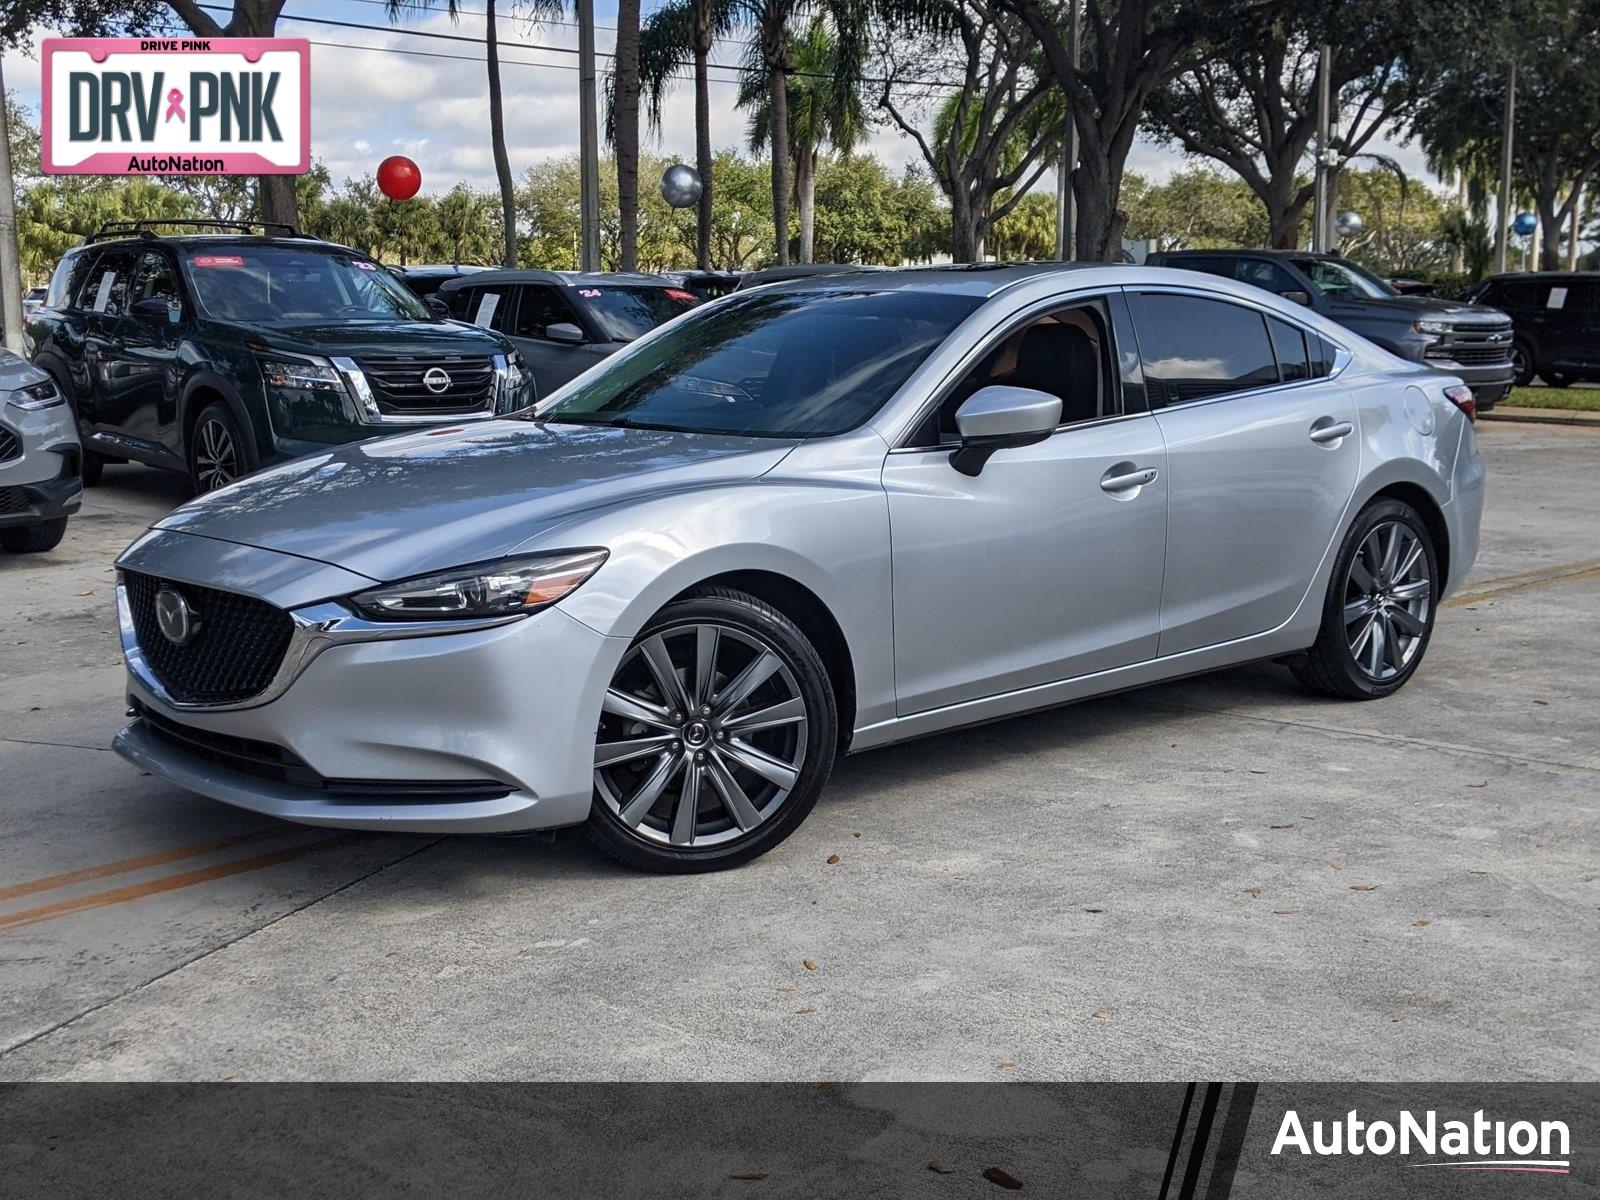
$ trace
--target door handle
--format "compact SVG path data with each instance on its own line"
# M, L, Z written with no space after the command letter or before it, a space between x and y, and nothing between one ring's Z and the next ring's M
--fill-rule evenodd
M1324 425L1319 423L1313 426L1309 434L1310 440L1319 444L1327 444L1341 440L1354 432L1354 425L1347 421L1339 421Z
M1153 468L1127 469L1126 465L1119 464L1103 475L1099 486L1108 494L1122 493L1152 483L1158 478L1158 470Z

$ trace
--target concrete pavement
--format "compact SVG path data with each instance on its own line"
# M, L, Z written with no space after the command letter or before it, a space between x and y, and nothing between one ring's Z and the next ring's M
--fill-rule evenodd
M1600 430L1497 423L1479 428L1492 488L1482 555L1467 592L1443 611L1427 663L1406 691L1382 704L1340 705L1303 694L1278 667L1248 667L848 759L803 828L775 854L731 874L670 880L622 872L571 835L514 839L354 836L299 829L230 810L143 777L104 749L123 718L108 565L117 550L181 494L177 483L140 468L111 468L53 555L0 558L0 966L9 1003L0 1012L0 1079L432 1078L985 1079L1030 1078L1592 1078L1600 1068L1593 974L1600 957L1600 677L1599 673L1600 525Z

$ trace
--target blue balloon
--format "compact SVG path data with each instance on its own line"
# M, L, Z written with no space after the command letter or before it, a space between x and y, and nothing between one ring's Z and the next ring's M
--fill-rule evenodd
M1537 217L1532 212L1522 211L1515 216L1513 223L1514 232L1520 236L1530 236L1535 230L1537 226Z

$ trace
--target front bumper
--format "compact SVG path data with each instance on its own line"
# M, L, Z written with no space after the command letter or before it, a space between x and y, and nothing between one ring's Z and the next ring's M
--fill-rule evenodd
M0 420L11 455L0 462L0 528L33 525L67 516L76 511L81 505L81 450L67 404L58 404L45 409L23 410L0 404Z
M568 825L586 820L591 805L594 733L606 687L626 647L626 639L606 638L556 608L506 624L459 634L329 643L267 702L228 709L197 708L176 703L141 670L129 668L128 695L137 719L117 736L113 747L121 756L152 774L217 800L284 819L313 825L415 832L512 832Z

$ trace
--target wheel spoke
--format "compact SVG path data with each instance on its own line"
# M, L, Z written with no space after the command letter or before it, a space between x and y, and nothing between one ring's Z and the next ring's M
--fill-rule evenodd
M724 756L730 758L784 790L792 789L798 777L797 769L750 744L733 738L720 748Z
M647 701L612 688L608 690L602 706L604 712L629 720L664 729L674 728L667 711Z
M658 799L673 776L684 761L683 754L662 754L657 766L620 811L621 820L629 826L636 828Z
M1364 596L1359 599L1346 604L1344 610L1344 620L1347 627L1357 621L1370 615L1374 610L1374 603L1368 598Z
M1402 602L1409 602L1427 597L1431 592L1431 581L1425 578L1420 580L1398 585L1391 590L1391 594L1395 600Z
M1390 624L1392 629L1397 627L1401 631L1412 637L1420 637L1426 628L1424 622L1405 608L1395 607L1389 611Z
M685 765L684 776L675 812L671 834L671 843L678 846L688 846L693 844L697 821L702 767L690 760Z
M709 704L715 687L715 666L721 636L719 627L711 625L701 625L696 628L696 662L690 702L697 707Z
M1371 636L1368 648L1368 671L1374 678L1381 677L1385 660L1388 629L1381 613L1375 615L1371 631Z
M1351 645L1352 655L1359 661L1373 633L1377 620L1375 611L1369 618L1366 624Z
M1408 548L1396 569L1394 580L1404 580L1412 571L1423 554L1423 548L1420 540L1408 536Z
M714 747L706 762L713 786L722 800L729 814L741 830L747 832L761 823L762 818L741 787L728 770L719 753Z
M1364 593L1369 593L1375 590L1376 584L1372 574L1363 558L1366 547L1365 542L1353 558L1351 563L1350 572L1351 579L1359 590Z
M807 719L804 701L797 697L729 719L723 723L726 728L746 734L794 723Z
M1395 569L1398 563L1400 530L1398 525L1390 524L1387 528L1387 536L1383 541L1383 554L1379 571L1379 578L1387 584L1395 579Z
M764 651L753 660L715 701L715 707L719 714L725 715L731 712L751 694L779 670L781 664L777 656L769 651Z
M680 710L689 708L689 701L666 646L663 637L658 634L641 643L641 652L667 704Z
M597 744L594 764L596 768L607 768L668 749L673 739L673 734L659 734L635 739Z

